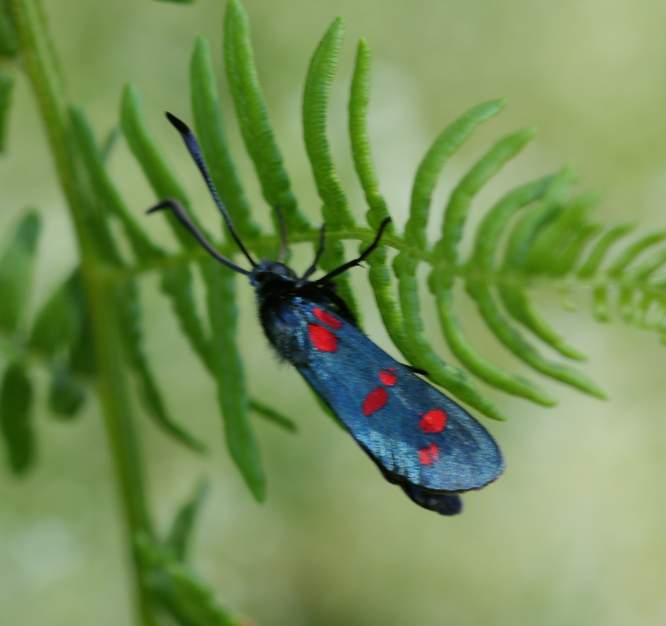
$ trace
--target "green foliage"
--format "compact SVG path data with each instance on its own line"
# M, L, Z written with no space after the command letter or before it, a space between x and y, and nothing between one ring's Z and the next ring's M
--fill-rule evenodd
M140 534L136 540L136 548L139 554L144 585L150 592L154 603L179 626L240 626L243 622L231 616L228 610L220 605L215 598L213 593L188 565L179 560L165 547L144 534Z
M195 487L193 492L176 513L164 541L140 532L135 538L135 544L141 564L143 585L149 589L156 605L176 623L182 626L240 626L242 622L219 604L210 588L196 574L188 564L190 549L194 528L208 493L208 483L202 479Z
M9 467L13 473L19 475L24 473L30 468L34 461L35 449L35 439L33 426L31 422L33 401L33 387L25 367L21 362L16 361L9 364L6 369L0 385L0 431L6 445Z
M9 120L9 114L14 84L14 76L0 67L0 153L5 151L7 140L7 131Z
M40 216L32 210L24 216L18 225L11 240L0 257L0 292L3 296L0 300L0 328L10 333L16 332L18 325L25 313L25 309L30 295L37 243L40 230Z
M33 366L44 365L50 377L47 399L51 412L62 419L78 415L95 383L121 490L128 526L132 535L137 590L143 622L153 624L152 606L157 605L179 624L237 624L185 562L193 529L206 492L203 482L177 513L165 540L156 537L144 490L143 462L134 432L134 400L129 381L135 381L144 413L175 442L200 452L204 445L169 414L146 342L140 278L146 272L159 273L161 289L193 353L216 385L228 452L256 500L265 499L266 477L251 415L256 414L293 433L294 422L248 395L238 341L237 277L209 259L167 211L163 213L179 242L175 253L152 240L149 220L137 219L135 203L122 197L105 164L118 134L114 128L100 146L83 110L70 103L40 5L34 0L0 1L0 56L19 55L35 93L79 244L80 260L33 315L29 307L40 226L38 212L26 212L0 251L0 335L6 359L0 392L0 426L11 472L24 473L33 463L36 437L32 423ZM658 334L666 343L666 231L650 232L620 246L634 226L626 224L605 228L591 216L595 198L575 190L572 175L567 169L520 184L485 209L478 206L478 195L535 136L531 128L500 137L460 178L447 198L440 236L432 243L427 236L435 189L449 160L505 106L502 100L493 100L473 107L444 128L425 152L414 174L407 222L402 232L393 224L367 264L371 288L390 339L408 362L427 371L430 379L485 416L503 420L504 414L488 397L479 382L544 406L554 406L556 396L536 382L488 359L469 339L456 305L457 287L463 287L491 332L515 359L551 379L603 399L603 390L567 361L544 356L541 344L567 360L582 361L585 356L551 325L535 306L529 289L546 286L590 293L590 309L597 320L608 321L614 314L626 322ZM192 117L215 182L246 245L258 255L274 256L279 244L280 212L284 215L291 241L316 245L319 234L299 208L270 120L254 61L247 16L239 0L229 0L224 21L224 58L227 80L241 134L274 226L272 233L261 230L254 219L228 142L209 43L199 36L189 65ZM321 266L330 269L343 261L345 239L366 246L381 221L390 214L374 163L368 130L371 55L364 39L358 45L348 101L349 136L354 167L367 203L366 226L352 212L338 173L328 133L330 97L342 44L343 26L338 18L329 26L310 60L302 97L303 138L327 229L328 247ZM188 193L150 130L158 122L144 112L138 88L129 85L122 94L119 127L158 201L169 196L192 208ZM445 361L432 347L431 332L425 329L418 275L425 268L441 332L458 365ZM12 82L0 67L0 149ZM482 211L468 254L461 244L471 210ZM358 310L346 276L339 283L345 301ZM220 250L229 257L237 252L228 236L218 237ZM206 295L200 312L193 273L198 272Z
M296 199L291 189L291 184L268 117L268 110L259 82L255 65L250 36L249 20L239 0L229 0L224 18L224 57L226 73L239 125L246 148L255 168L265 200L270 207L279 208L285 216L286 224L291 231L303 230L307 226L307 221L298 208ZM277 229L278 225L276 214L274 210L271 214Z
M18 39L14 17L10 9L11 0L0 0L0 56L12 57L16 55L18 51Z
M325 33L311 59L306 77L303 97L302 114L303 132L306 149L319 195L322 201L322 215L329 233L343 231L354 227L355 223L333 162L333 158L327 136L328 105L332 83L335 73L343 35L343 27L341 19L336 19ZM330 270L344 262L344 250L342 241L330 237L320 263L323 269ZM341 275L337 283L341 295L360 321L360 314L351 290L348 275Z
M205 501L208 495L209 487L206 480L201 480L196 486L192 494L176 513L167 537L166 542L178 560L184 561L188 560L190 544L195 524Z

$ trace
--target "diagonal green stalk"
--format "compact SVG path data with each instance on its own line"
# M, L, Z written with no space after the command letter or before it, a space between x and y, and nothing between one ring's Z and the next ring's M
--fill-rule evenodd
M82 277L87 297L96 355L98 376L98 393L122 504L126 528L130 537L140 532L151 533L151 527L146 504L142 463L132 416L129 388L124 369L124 363L116 316L116 293L113 284L97 271L99 264L86 223L88 210L76 171L76 153L68 133L67 103L61 82L54 69L57 65L39 8L34 0L13 0L12 5L24 67L33 90L45 128L57 175L67 202L76 235L81 261ZM138 555L132 550L134 593L137 612L136 622L148 626L156 624L148 596L141 584Z

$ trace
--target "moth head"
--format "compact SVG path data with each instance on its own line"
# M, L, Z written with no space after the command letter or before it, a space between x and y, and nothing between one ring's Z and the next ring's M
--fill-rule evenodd
M249 276L250 282L254 288L262 287L272 283L289 282L296 282L297 276L293 270L288 266L279 262L265 260L258 263L252 270Z

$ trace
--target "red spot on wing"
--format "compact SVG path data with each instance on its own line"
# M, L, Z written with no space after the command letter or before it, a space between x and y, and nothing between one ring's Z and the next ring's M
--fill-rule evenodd
M379 379L384 385L391 386L395 385L397 381L397 375L393 372L395 372L395 368L391 368L387 370L383 370L379 372Z
M388 392L382 387L378 387L369 392L363 402L362 410L365 416L369 416L380 409L385 406L388 400Z
M335 352L338 347L338 339L332 332L325 328L316 324L308 324L308 331L310 339L314 347L318 350L326 352Z
M430 465L438 459L439 455L439 448L436 444L432 443L427 446L428 447L423 448L418 451L419 458L419 462L423 465Z
M313 313L318 319L334 329L340 329L343 325L341 321L336 317L330 313L324 310L319 307L315 306L313 309Z
M448 414L442 409L436 408L430 410L424 414L419 423L420 428L426 433L435 433L442 432L446 425L448 418Z

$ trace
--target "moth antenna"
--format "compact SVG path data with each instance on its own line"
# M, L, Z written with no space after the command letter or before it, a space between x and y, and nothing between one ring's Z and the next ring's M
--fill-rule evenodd
M320 228L319 236L319 240L317 248L314 259L312 263L307 269L302 276L300 280L306 280L309 276L315 272L320 259L324 251L325 247L325 235L326 225L322 224Z
M387 217L382 221L372 242L357 258L347 262L335 269L316 281L315 282L319 284L327 282L336 276L358 265L366 259L377 247L387 226L392 222L391 218Z
M221 215L229 232L239 248L254 268L257 264L243 244L234 227L230 216L226 207L222 201L213 182L205 162L202 151L191 129L181 120L171 113L166 112L166 116L168 120L176 129L180 134L184 142L187 149L198 168Z
M224 265L235 271L244 275L249 275L250 272L239 266L232 261L221 255L208 241L201 231L194 225L186 211L179 202L174 199L169 198L164 200L146 211L150 214L160 210L169 209L186 229L190 232L205 250L214 258Z

